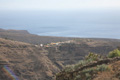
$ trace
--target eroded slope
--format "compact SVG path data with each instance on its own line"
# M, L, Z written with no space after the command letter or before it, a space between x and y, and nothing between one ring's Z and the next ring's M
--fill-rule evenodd
M55 66L53 64L48 58L48 57L43 54L47 52L44 49L36 47L33 45L21 42L14 41L2 39L0 37L0 60L2 60L8 62L10 67L20 79L21 80L53 80L53 75L58 71L60 70Z

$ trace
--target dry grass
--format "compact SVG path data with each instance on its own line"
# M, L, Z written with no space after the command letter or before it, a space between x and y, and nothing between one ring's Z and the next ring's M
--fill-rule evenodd
M95 80L120 80L120 74L119 76L120 72L120 61L115 61L117 62L113 62L112 64L109 64L109 66L111 70L108 72L104 72L97 74L96 78L92 79Z
M59 69L54 65L53 64L50 59L41 52L45 52L43 50L36 47L30 44L16 41L1 39L0 37L0 60L5 61L7 61L10 65L10 67L16 74L20 79L21 80L47 80L49 80L47 79L52 80L48 78L52 78L53 74L57 72ZM2 79L5 80L9 80L7 79Z

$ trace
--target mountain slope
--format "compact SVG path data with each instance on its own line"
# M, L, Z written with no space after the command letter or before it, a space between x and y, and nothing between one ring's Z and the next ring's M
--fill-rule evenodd
M56 76L56 80L120 80L120 57L110 58L100 58L99 60L98 55L94 54L96 55L92 54L92 58L91 55L90 57L91 53L87 58L81 61L77 64L69 66L66 67L63 71L59 72Z
M76 63L85 58L83 57L87 55L90 53L90 52L103 55L104 56L110 52L111 51L115 49L119 46L120 46L120 44L119 40L103 39L74 39L76 40L67 41L70 43L66 43L64 42L58 45L54 45L52 46L46 47L46 50L48 50L48 55L47 55L49 59L61 69L66 65L70 65L71 63L71 65Z
M53 77L55 73L61 70L67 65L75 64L81 60L84 59L84 56L91 52L103 55L105 55L109 52L117 48L118 46L120 49L120 40L112 39L90 39L70 38L50 37L43 37L35 35L30 34L26 31L7 30L0 30L0 37L6 38L4 39L0 38L0 60L2 60L8 62L10 65L10 67L20 79L25 80L53 80ZM40 43L44 44L48 44L41 47L39 45L34 45L36 44L40 44ZM54 43L50 43L54 41L55 41ZM18 42L18 41L22 41L22 42ZM24 42L28 42L26 43L24 43ZM31 43L33 44L29 44L29 43ZM58 41L63 41L61 42ZM17 41L14 41L15 40ZM67 40L69 41L66 41ZM56 42L58 43L55 43Z
M31 35L28 31L22 30L8 30L0 29L0 38L10 39L13 40L20 41L33 44L45 44L53 42L56 42L69 40L72 38L58 37L54 37L44 36L40 36L32 34Z
M9 64L10 67L20 79L21 80L53 80L53 78L52 78L55 73L59 71L59 69L55 66L54 65L51 61L47 56L45 56L46 51L44 49L36 47L33 45L26 43L15 41L8 40L2 39L0 37L0 60L5 61Z

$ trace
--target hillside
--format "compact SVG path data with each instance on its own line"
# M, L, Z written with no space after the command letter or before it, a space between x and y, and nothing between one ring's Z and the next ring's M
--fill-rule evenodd
M13 70L13 72L17 75L20 80L31 80L35 79L42 80L54 80L55 77L54 77L56 73L63 69L66 65L75 64L84 58L84 56L88 54L89 52L93 52L99 54L106 55L108 52L113 50L117 48L120 44L119 40L114 40L92 39L76 39L63 42L52 43L45 45L43 46L45 47L40 47L39 45L35 45L27 43L15 41L13 40L4 39L0 38L0 67L2 68L1 63L2 65L1 61L3 62L7 62L8 65L9 63L9 68ZM3 80L10 80L9 78L7 79L6 77L9 77L5 74L4 74L0 76L4 76L4 77L0 77Z
M2 62L7 62L8 65L9 63L9 68L12 69L12 70L20 80L53 80L53 78L52 78L55 73L59 71L59 70L51 61L46 55L45 57L46 50L45 50L41 48L36 47L33 45L26 43L15 41L7 40L0 38L0 69L2 69ZM8 75L4 73L7 73L5 72L4 71L0 77L0 79L5 80L10 80Z
M12 33L10 34L15 33L18 34L16 33L23 34L31 34L26 30L14 30L10 29L8 30L0 29L1 34L2 32L5 33Z
M0 29L0 37L4 37L0 39L0 68L2 68L4 63L1 63L2 62L9 64L9 68L13 70L15 73L20 79L21 80L54 80L54 75L61 70L67 65L73 65L84 59L84 56L88 55L90 52L102 55L103 57L111 51L117 48L120 48L120 40L114 39L102 39L84 38L69 38L51 37L47 37L30 34L29 32L23 30L17 31L19 30L4 30ZM4 80L10 80L9 78L7 79L6 78L7 75L5 74L1 75L5 77L0 78L0 79ZM40 43L45 45L41 46L39 45Z
M110 58L103 58L98 56L100 55L94 54L90 54L83 60L82 60L78 63L70 66L66 66L66 68L60 72L56 74L56 80L120 80L120 57Z
M56 42L69 40L72 38L58 37L54 37L44 36L40 36L32 34L31 35L28 31L24 30L8 30L0 29L0 38L2 38L14 40L28 43L35 44L45 44L53 42Z
M73 40L59 44L60 45L53 45L45 48L47 51L48 49L48 55L47 55L49 59L61 69L66 65L74 64L78 62L80 62L78 61L84 59L84 56L88 55L91 52L98 54L100 54L104 56L110 52L111 51L115 49L119 46L120 46L120 44L119 40L101 39L76 39L74 40Z

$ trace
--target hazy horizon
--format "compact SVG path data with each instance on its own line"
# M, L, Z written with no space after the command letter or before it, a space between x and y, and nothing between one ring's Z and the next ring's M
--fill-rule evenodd
M12 0L11 1L7 0L6 1L2 0L0 2L0 28L7 29L27 30L31 33L40 35L45 36L54 36L73 37L86 37L105 38L115 38L120 39L120 14L120 1L118 0L90 0L92 1L86 0L61 0L50 0L52 1L46 0L22 0L18 1Z

